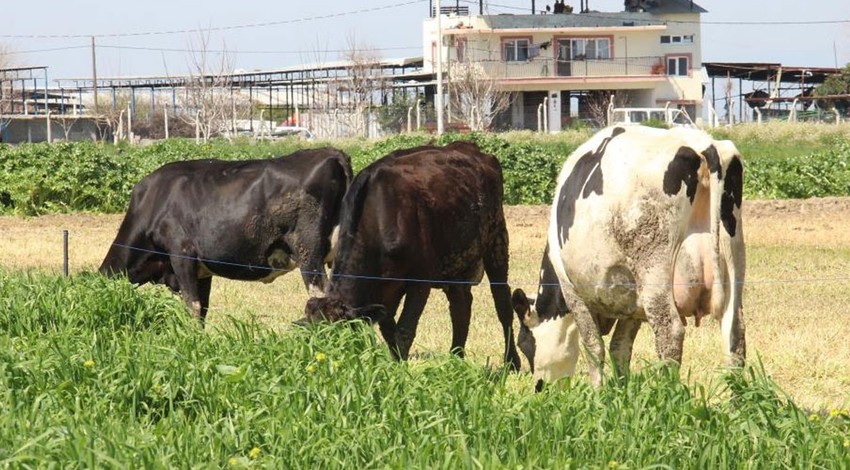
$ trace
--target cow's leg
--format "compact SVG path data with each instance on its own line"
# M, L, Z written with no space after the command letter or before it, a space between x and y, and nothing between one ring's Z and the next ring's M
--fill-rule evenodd
M183 298L190 310L191 316L203 324L203 317L207 312L202 308L201 295L201 286L198 277L198 268L197 261L184 255L171 255L170 261ZM207 303L209 293L207 291ZM171 250L172 254L176 250Z
M641 325L641 320L623 318L618 321L611 338L609 347L611 356L615 367L617 376L621 378L627 374L629 370L634 341Z
M730 307L726 309L721 320L721 329L723 338L724 352L726 353L728 365L734 367L743 367L746 354L745 329L742 308L734 302L730 302Z
M726 290L726 302L721 321L721 329L723 337L723 343L728 365L734 367L743 367L746 356L745 325L743 314L742 297L743 282L746 268L745 263L745 251L741 227L734 237L729 240L731 252L725 263L727 270L723 286ZM721 236L725 236L727 232L723 232ZM716 283L720 277L716 276ZM714 286L716 290L721 286Z
M398 349L396 339L397 331L397 327L395 319L396 313L402 297L403 293L401 286L391 289L387 286L382 297L382 303L385 307L387 312L385 318L378 323L379 329L394 359L399 360Z
M446 296L448 300L452 325L452 335L451 352L461 358L465 355L464 350L468 335L471 316L471 307L473 298L470 285L452 285L445 290Z
M303 242L295 245L294 255L297 263L300 267L300 271L302 279L310 297L324 297L327 279L327 275L324 265L324 257L322 250L314 248L320 245L324 241L316 240L312 248L308 249Z
M656 282L648 282L648 285L640 295L644 306L648 321L652 327L655 338L657 355L663 361L670 361L677 364L681 363L685 330L682 320L673 302L673 297L668 284ZM653 277L650 279L670 279L670 277Z
M403 360L407 360L411 346L416 335L416 331L419 320L430 293L431 285L424 283L415 283L418 285L408 285L406 291L404 305L398 322L396 334L396 342L399 358Z
M484 268L489 280L491 293L493 297L498 317L503 330L504 346L503 357L506 364L514 371L518 371L522 365L515 345L513 326L514 317L511 299L511 291L507 281L508 275L509 258L507 232L503 217L498 228L499 232L491 249L486 252L483 259Z
M584 302L575 295L563 288L564 297L570 312L574 312L575 317L575 321L585 349L589 377L591 384L595 387L600 387L602 384L603 370L605 358L605 351L604 344L597 321Z
M205 320L208 312L211 287L212 276L200 279L197 281L200 306L199 320L203 324L205 324Z

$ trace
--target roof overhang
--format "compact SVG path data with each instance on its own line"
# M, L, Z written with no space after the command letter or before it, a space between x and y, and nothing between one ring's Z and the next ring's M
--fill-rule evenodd
M589 27L568 27L546 28L470 28L448 29L443 29L443 35L483 35L483 34L504 36L515 35L550 34L594 34L616 32L659 31L663 31L667 29L667 25L648 25L644 26L611 26Z
M709 77L726 78L735 78L752 81L775 81L779 74L779 81L787 83L798 83L815 84L822 83L830 76L841 72L840 68L818 67L784 66L779 63L763 63L743 62L739 63L709 62L702 62Z

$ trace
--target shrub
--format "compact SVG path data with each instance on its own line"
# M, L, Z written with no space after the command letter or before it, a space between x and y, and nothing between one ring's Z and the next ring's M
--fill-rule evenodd
M480 133L463 134L448 133L438 138L422 133L397 135L375 142L359 139L351 139L334 142L304 142L293 138L278 141L216 140L199 145L188 139L172 139L138 147L83 143L34 144L15 147L0 144L0 213L33 215L55 212L91 211L96 212L121 212L125 210L134 184L161 165L173 161L207 158L238 160L286 155L300 148L333 145L350 154L354 171L358 172L376 160L391 152L432 142L440 145L457 140L472 139L486 152L495 155L502 164L505 180L505 204L547 204L551 202L558 173L567 156L592 134L587 129L552 135L540 135L525 131L502 134ZM850 175L847 170L850 153L850 134L846 126L820 127L805 123L796 127L779 123L762 126L744 126L711 130L716 138L733 140L744 156L746 168L744 193L747 198L791 198L850 195Z

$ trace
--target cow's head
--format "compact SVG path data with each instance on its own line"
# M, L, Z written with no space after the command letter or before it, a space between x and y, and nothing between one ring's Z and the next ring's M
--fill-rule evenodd
M516 289L512 296L512 303L519 320L520 326L518 337L518 346L529 362L535 382L535 390L539 392L546 382L552 382L565 376L570 376L574 374L579 352L579 342L578 331L572 315L568 315L565 311L550 315L552 311L542 315L537 311L538 297L527 297L523 289Z
M314 297L309 299L305 307L305 317L295 323L304 325L326 321L330 322L347 321L361 319L371 323L379 322L386 317L386 308L382 305L378 304L374 304L356 308L349 306L341 300L335 298L323 297Z

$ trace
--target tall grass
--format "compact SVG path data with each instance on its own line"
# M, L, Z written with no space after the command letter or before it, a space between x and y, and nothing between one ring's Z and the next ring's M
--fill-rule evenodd
M134 289L126 283L87 275L64 279L44 274L0 273L3 336L0 340L0 467L214 467L327 468L331 467L448 468L638 468L660 463L679 468L850 467L850 416L837 410L831 415L813 415L793 405L758 368L728 375L722 386L688 388L673 368L647 367L623 384L611 382L594 391L582 377L533 395L530 377L511 375L445 356L410 364L394 363L368 327L324 326L275 333L253 322L233 322L217 331L203 331L190 322L179 300L156 289Z
M761 124L743 124L730 127L722 127L708 130L715 138L732 140L741 152L748 163L760 164L764 161L774 161L806 156L831 150L840 144L850 142L850 124L845 123L837 125L813 123L793 123L778 121L772 121Z

